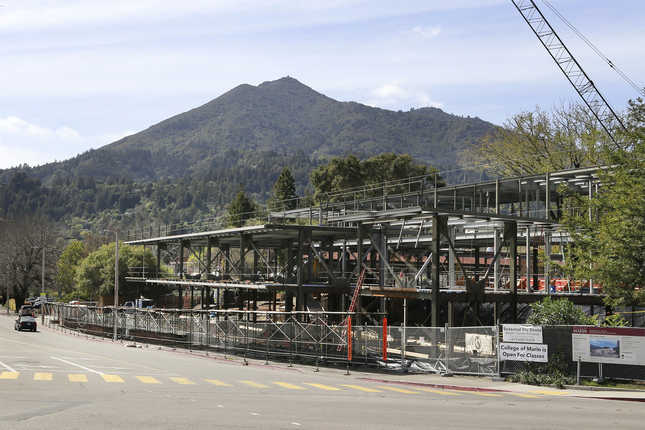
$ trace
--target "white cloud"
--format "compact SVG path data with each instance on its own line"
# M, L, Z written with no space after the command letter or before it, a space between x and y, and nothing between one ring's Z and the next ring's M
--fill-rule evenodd
M55 131L55 135L60 138L67 140L80 140L80 136L79 136L78 132L68 127L64 127L66 126L60 128Z
M68 127L64 126L54 130L34 124L30 123L15 116L10 116L5 119L0 119L0 141L7 139L23 139L47 141L58 140L73 142L80 140L78 132Z
M243 83L256 84L288 75L337 100L351 100L396 111L432 105L460 115L475 115L499 123L516 111L547 105L554 99L577 96L508 0L456 0L449 2L370 0L143 0L4 0L0 9L0 55L4 59L0 71L0 154L0 169L8 164L39 163L72 157L92 147L96 149L132 133L122 130L141 130L181 112L197 107ZM580 9L580 2L561 2L564 14L587 26L580 29L630 77L639 76L643 47L620 42L642 38L641 14L625 12L643 9L643 1L627 0L611 7L600 4ZM561 33L581 64L616 107L635 97L630 87L600 71L571 37Z
M441 108L445 105L444 104L443 102L438 102L434 101L428 96L424 94L418 94L414 97L419 101L418 106L421 107L432 107Z
M5 118L0 118L0 146L3 156L0 162L0 168L6 168L25 163L32 165L38 165L57 160L65 159L78 154L78 145L85 143L77 131L67 126L63 126L56 129L47 128L27 121L15 116L9 116Z
M407 97L407 93L401 88L396 84L386 84L370 92L370 94L374 95L381 99L399 99Z
M2 139L3 135L7 136L28 138L31 139L36 138L47 139L57 134L55 131L27 122L15 116L10 116L5 119L0 119L0 139Z
M419 90L415 89L410 89L400 82L393 82L381 86L370 91L369 94L372 98L367 105L376 106L388 109L397 110L406 110L412 107L442 107L444 103L433 101L430 96Z
M407 33L411 33L418 37L423 38L431 38L436 36L440 34L442 31L441 25L436 27L416 27Z

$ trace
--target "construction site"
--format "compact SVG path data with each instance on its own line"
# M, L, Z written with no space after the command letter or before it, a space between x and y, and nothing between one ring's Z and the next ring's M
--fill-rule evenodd
M567 278L559 268L565 258L569 236L561 230L562 186L573 192L591 196L598 188L597 169L580 169L436 188L429 186L425 178L412 178L395 184L331 195L328 202L317 206L269 213L266 220L256 220L257 226L227 228L203 224L188 232L142 230L130 233L126 244L153 248L159 268L164 264L173 267L172 276L138 269L143 276L129 277L129 281L169 287L176 291L179 308L327 312L356 312L356 322L360 324L362 314L378 323L372 315L388 316L390 323L433 327L490 325L521 322L523 307L548 295L566 298L579 305L589 306L590 313L604 312L601 287L588 281Z

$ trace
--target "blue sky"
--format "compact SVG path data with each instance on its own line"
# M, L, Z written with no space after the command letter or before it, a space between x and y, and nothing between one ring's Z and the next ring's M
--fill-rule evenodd
M254 85L289 76L336 100L357 102L393 110L434 106L456 115L477 117L498 124L519 112L571 101L579 98L510 0L183 0L0 0L0 169L27 163L32 166L70 158L91 148L95 149L210 101L242 83ZM642 89L645 85L645 1L550 0L555 8ZM535 1L595 84L617 110L623 110L629 98L637 98L637 92L617 75L542 2Z

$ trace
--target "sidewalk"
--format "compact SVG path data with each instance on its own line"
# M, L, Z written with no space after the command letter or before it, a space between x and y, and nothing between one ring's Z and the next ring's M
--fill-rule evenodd
M536 386L504 381L497 381L489 377L481 377L458 375L450 377L434 374L422 374L380 373L372 375L363 374L357 379L412 386L420 386L429 388L446 389L461 391L493 392L507 392L531 394L539 394L555 396L588 398L645 402L645 390L634 390L579 386L565 386L564 390L552 387Z
M432 373L404 373L366 367L349 368L349 375L347 375L347 368L343 366L319 366L319 373L345 374L349 378L362 381L439 389L459 391L472 391L485 393L506 392L514 393L569 397L645 402L645 390L636 390L581 386L567 386L563 389L551 387L528 385L500 380L494 380L497 378L460 375L454 375L449 377ZM293 363L291 368L286 364L272 362L270 366L280 368L287 368L294 371L307 372L315 371L316 367ZM259 366L266 366L265 361L251 358L247 358L248 365ZM230 359L243 361L243 358L229 356Z
M449 377L432 373L406 373L362 366L350 367L340 366L319 366L318 371L322 374L346 375L348 378L370 382L393 384L460 391L470 391L495 393L507 392L519 394L530 394L569 397L645 402L645 390L635 390L580 386L567 386L563 389L514 383L489 377L482 377L462 375L454 375ZM262 359L229 354L225 359L224 354L212 352L207 356L211 359L237 363L246 363L251 366L266 367L267 363ZM316 371L316 367L295 362L290 367L286 362L268 362L270 367L306 373ZM178 349L173 352L195 355L204 357L206 353L197 350L193 351ZM39 328L43 328L62 333L58 330L39 324ZM157 347L161 350L170 351L168 347ZM5 312L0 314L6 317ZM121 343L130 343L123 340Z

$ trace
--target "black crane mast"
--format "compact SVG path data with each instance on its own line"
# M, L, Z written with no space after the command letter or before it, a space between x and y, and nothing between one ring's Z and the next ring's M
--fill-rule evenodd
M535 4L533 0L511 0L570 82L588 107L610 137L615 142L610 124L615 121L624 129L626 129L622 122L570 52Z

